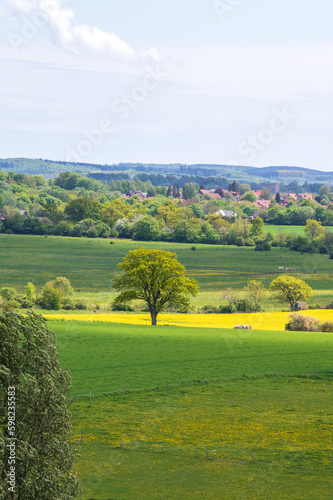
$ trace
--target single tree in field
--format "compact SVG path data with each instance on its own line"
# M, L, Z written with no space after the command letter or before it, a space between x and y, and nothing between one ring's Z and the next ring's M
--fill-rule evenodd
M135 299L143 300L147 303L151 317L152 326L157 324L157 316L169 303L177 307L189 305L189 295L195 296L198 291L198 286L196 281L185 276L185 268L182 264L178 262L176 254L166 251L141 248L141 249L130 251L123 261L117 266L125 272L121 277L115 279L112 287L121 292L115 299L115 303L123 303Z
M297 279L291 276L280 276L271 282L270 287L269 286L270 291L276 292L276 295L279 300L284 300L289 302L292 311L293 311L297 302L301 300L307 300L311 297L313 292L310 286L300 279Z
M245 292L249 298L253 303L255 311L258 312L260 308L260 304L264 298L266 293L265 287L264 286L262 282L255 280L250 280L244 290Z
M304 230L305 233L309 236L311 240L314 240L314 238L324 236L325 232L325 230L323 226L322 228L322 223L315 220L309 219L306 222L306 226Z
M72 469L76 453L71 449L71 416L68 409L69 402L66 396L71 382L70 375L60 367L55 337L48 329L43 319L39 316L31 314L25 317L14 312L2 312L0 316L0 475L0 498L6 500L16 499L21 500L71 500L78 495L78 484Z

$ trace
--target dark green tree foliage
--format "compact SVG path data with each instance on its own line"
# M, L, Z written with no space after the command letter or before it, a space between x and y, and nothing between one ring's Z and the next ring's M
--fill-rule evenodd
M199 204L193 204L188 207L189 208L193 211L193 212L196 218L203 219L207 218L206 217L206 215L202 208Z
M174 198L178 198L180 197L180 193L179 186L178 184L174 184L173 183L172 194Z
M147 215L134 224L133 229L133 239L143 241L153 241L158 239L159 235L159 225L156 219L149 215Z
M84 219L90 218L95 219L99 212L100 204L91 200L82 197L71 201L65 208L65 212L70 218L73 222L78 222Z
M65 172L61 172L57 178L55 180L55 185L58 186L63 189L68 190L74 190L77 186L78 181L83 178L82 177L81 175L77 173Z
M217 244L220 242L220 238L218 232L207 222L205 222L201 227L201 241L202 243L213 244Z
M69 403L66 395L69 389L71 381L70 375L60 367L55 337L48 329L43 319L31 313L26 317L13 312L1 312L0 317L0 395L1 399L0 420L0 473L1 477L0 492L0 499L35 500L69 500L75 498L78 492L78 485L75 475L72 471L75 455L70 446L71 416L68 409ZM8 426L8 387L14 387L16 416L15 436L17 439L15 447L15 494L8 491L7 474L9 469Z
M179 222L175 227L174 232L172 236L172 241L180 243L184 243L191 242L195 243L200 241L199 229L196 227L189 221L184 220Z
M0 295L4 300L9 301L13 299L17 293L16 289L13 287L4 287L0 289Z
M237 182L238 181L233 181L233 182L229 184L228 189L228 191L237 192L239 192L239 186Z
M184 184L183 191L183 197L184 199L188 199L195 198L198 194L199 189L199 185L195 183L191 182L189 183Z

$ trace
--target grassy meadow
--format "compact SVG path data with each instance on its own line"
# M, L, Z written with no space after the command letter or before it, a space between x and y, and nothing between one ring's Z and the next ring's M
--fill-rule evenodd
M230 287L240 290L252 279L259 279L268 287L270 282L278 275L278 266L295 268L297 277L304 279L314 290L314 295L310 302L311 306L326 305L333 301L333 261L326 255L313 255L291 252L287 249L273 248L271 252L254 252L254 248L211 245L195 245L196 251L190 250L194 245L156 242L135 242L128 240L116 240L110 245L110 240L12 235L0 234L0 266L1 286L14 286L22 293L27 281L33 281L39 292L46 282L58 276L65 276L70 280L75 290L76 298L86 300L93 309L97 304L102 307L108 306L115 296L112 286L112 281L119 271L117 265L130 250L142 247L163 249L177 253L179 260L185 265L189 276L197 280L201 291L192 301L194 308L204 305L222 303L221 292ZM263 306L265 310L274 310L279 308L279 304L272 302L268 296ZM280 305L280 310L287 309L286 305Z
M72 396L77 396L73 407L73 442L79 444L81 455L76 466L83 490L79 500L116 499L122 500L153 499L268 499L295 498L313 500L330 499L333 491L333 446L332 437L333 415L333 372L332 359L333 333L251 331L244 332L225 329L130 325L107 323L56 320L47 323L56 334L62 366L71 371L73 381Z
M160 325L151 328L147 314L109 314L109 305L115 294L111 288L113 278L118 274L117 265L130 250L141 247L165 249L176 253L191 277L198 280L201 292L191 301L194 307L221 303L221 294L228 286L241 290L250 279L260 279L267 286L278 274L278 266L297 268L295 276L303 279L315 290L310 305L333 303L333 261L326 255L304 255L284 249L273 248L271 252L257 253L252 248L199 245L174 244L103 240L9 235L0 234L0 286L14 286L22 293L27 281L33 281L39 292L46 282L58 276L68 277L75 289L75 297L87 301L92 310L99 304L100 311L64 311L46 314L49 328L56 333L61 365L72 374L73 443L80 448L81 454L75 466L83 488L77 500L181 500L185 499L240 500L330 500L333 495L333 390L333 333L285 332L283 328L287 314L288 305L275 303L268 295L263 307L269 314L247 315L190 315L160 314ZM305 311L324 319L331 319L332 310ZM255 329L250 331L232 330L236 323L253 324Z
M79 500L103 499L136 500L159 499L221 499L236 500L279 499L328 500L332 498L333 485L332 404L332 382L307 378L274 377L242 380L210 382L206 384L184 385L180 387L124 394L78 402L73 407L75 442L80 441L81 457L76 468L85 486Z
M121 390L143 389L172 384L223 377L228 379L245 375L262 376L269 373L293 375L315 373L324 377L332 375L333 333L257 331L239 331L208 328L199 328L158 326L153 327L107 323L91 323L72 321L48 321L49 328L56 333L62 366L71 371L73 380L72 395L89 395L90 388L95 396Z
M270 231L271 233L275 235L283 232L284 233L288 234L292 233L296 233L298 235L304 236L304 226L295 226L281 225L265 224L264 229L266 233Z

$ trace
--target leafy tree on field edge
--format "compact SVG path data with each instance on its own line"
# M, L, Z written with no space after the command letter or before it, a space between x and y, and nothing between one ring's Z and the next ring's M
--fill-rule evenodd
M307 300L311 297L313 292L310 286L302 280L295 278L291 276L280 276L271 282L270 287L269 286L270 291L276 292L276 295L279 300L284 300L289 302L292 311L294 312L295 304L301 300Z
M157 316L168 304L177 307L189 307L189 295L195 296L199 289L196 281L185 276L185 268L177 259L177 255L167 251L141 248L141 249L130 251L123 261L118 266L125 273L120 277L115 279L112 287L121 292L116 298L114 303L125 303L131 300L138 299L146 302L151 316L151 325L157 325Z

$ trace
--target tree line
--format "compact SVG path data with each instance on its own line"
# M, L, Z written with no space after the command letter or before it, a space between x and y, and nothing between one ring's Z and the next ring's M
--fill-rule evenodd
M193 182L185 183L182 189L177 185L154 187L149 180L119 180L111 185L70 172L63 172L55 179L46 180L42 177L10 172L6 174L0 171L0 231L9 234L27 234L98 238L128 238L145 241L166 241L247 246L252 246L258 251L269 251L272 246L286 246L291 249L306 252L331 253L333 244L331 233L323 227L333 225L333 204L329 202L330 191L328 186L321 186L317 200L289 201L287 206L280 206L278 202L280 195L271 200L270 209L256 208L253 202L255 197L248 184L229 183L226 191L216 190L216 199L201 193L199 185ZM279 225L306 225L309 220L318 227L315 236L307 232L302 236L286 234L282 229L277 235L265 232L263 222ZM146 193L147 199L142 200L137 194L127 199L121 194L128 189ZM234 202L234 189L244 197L241 202ZM229 217L221 216L220 210L229 210ZM262 198L270 198L270 193L263 189ZM255 214L257 209L257 214L253 221L247 220ZM218 193L223 194L225 199L217 197Z

